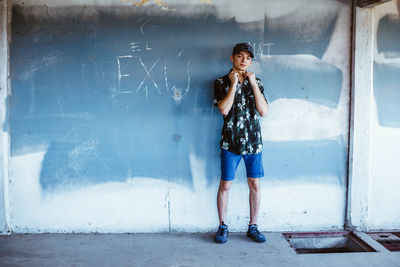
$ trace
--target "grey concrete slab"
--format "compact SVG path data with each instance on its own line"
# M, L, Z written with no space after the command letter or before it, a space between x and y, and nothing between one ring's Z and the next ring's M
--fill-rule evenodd
M380 266L400 266L400 252L343 253L337 254L296 254L283 237L281 233L266 233L267 242L260 244L254 242L246 237L245 233L230 233L228 242L224 244L217 244L213 242L214 233L198 233L194 234L184 233L165 233L161 234L15 234L8 236L0 236L0 266Z

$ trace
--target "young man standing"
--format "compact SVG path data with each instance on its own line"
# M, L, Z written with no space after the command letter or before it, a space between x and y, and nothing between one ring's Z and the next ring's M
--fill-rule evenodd
M228 234L228 227L225 223L225 219L227 211L228 195L239 162L243 158L246 166L247 176L247 180L250 191L249 197L250 209L250 218L247 236L258 242L265 242L265 236L259 232L256 224L260 202L260 185L259 178L264 176L262 160L262 142L261 129L259 121L259 116L265 116L267 112L268 104L263 93L264 89L260 79L256 78L254 73L246 71L251 64L254 57L253 49L249 43L240 43L235 45L230 59L233 63L232 70L226 75L214 81L214 104L217 105L224 118L224 122L220 144L221 148L221 177L217 199L217 204L220 224L214 240L218 243L226 243Z

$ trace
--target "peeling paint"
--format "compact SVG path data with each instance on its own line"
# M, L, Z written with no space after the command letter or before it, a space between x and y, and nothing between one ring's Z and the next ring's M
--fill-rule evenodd
M139 7L140 6L141 6L149 1L147 0L141 0L140 2L132 1L130 2L133 4Z

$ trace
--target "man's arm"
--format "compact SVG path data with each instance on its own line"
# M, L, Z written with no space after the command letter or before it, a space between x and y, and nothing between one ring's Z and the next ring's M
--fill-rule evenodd
M264 116L267 114L268 110L268 104L257 83L254 73L247 72L246 75L249 79L251 87L252 85L254 96L255 96L256 108L260 116Z
M221 100L217 103L217 105L221 113L225 116L228 114L232 107L234 101L235 95L236 90L238 81L238 73L236 73L232 71L229 75L229 76L231 83L229 90L226 96Z

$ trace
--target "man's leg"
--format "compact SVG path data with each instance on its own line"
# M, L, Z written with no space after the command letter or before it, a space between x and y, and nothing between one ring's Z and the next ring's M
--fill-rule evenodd
M229 196L229 190L232 184L232 181L228 181L220 180L220 183L217 196L217 204L219 219L220 225L224 223L226 218L227 209Z
M260 183L259 178L248 178L248 183L250 191L249 195L250 209L250 217L249 228L247 232L247 236L251 238L257 242L264 242L266 241L265 237L258 229L257 222L260 203L261 196L260 187Z
M250 213L250 221L249 223L250 225L258 223L257 222L259 209L261 197L260 186L260 179L258 178L249 178L247 179L250 191L249 193Z
M225 221L227 210L228 202L229 190L232 183L232 181L230 181L220 180L220 183L217 196L217 205L220 224L216 233L215 240L215 242L220 243L224 243L227 241L228 233L228 227L225 223Z
M228 203L229 194L229 190L231 186L233 180L235 176L236 169L241 159L241 155L237 155L226 150L221 149L221 178L217 196L217 204L219 220L220 224L216 233L215 242L220 243L224 243L227 241L228 233L228 227L225 223L226 216Z
M220 154L221 160L221 178L218 191L217 198L217 205L220 225L225 222L227 210L229 194L229 190L235 177L236 170L239 163L242 157L241 155L238 155L223 149L222 149Z

